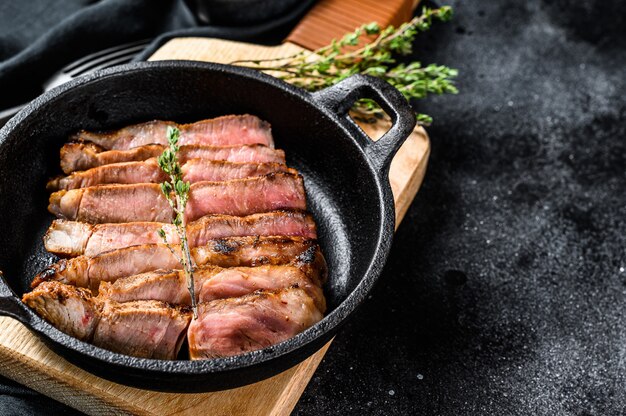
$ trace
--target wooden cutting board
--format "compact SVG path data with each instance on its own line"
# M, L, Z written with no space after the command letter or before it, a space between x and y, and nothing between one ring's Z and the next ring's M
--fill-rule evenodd
M46 395L88 414L99 415L112 414L163 415L207 414L216 415L289 415L294 407L330 345L330 342L310 358L290 369L269 379L243 387L219 392L194 394L161 393L129 387L99 378L71 364L53 352L24 326L11 318L1 317L0 322L0 373ZM309 13L290 38L292 42L273 48L212 39L184 38L171 40L155 53L152 59L180 59L201 60L227 63L238 59L280 57L287 51L297 52L303 49L296 45L318 47L320 40L314 36L315 21L325 20L324 8L330 9L336 18L343 14L336 8L338 1L353 7L355 2L375 16L358 17L358 22L348 21L349 28L341 27L341 34L332 28L327 30L327 36L337 37L362 23L377 20L382 24L394 23L403 9L385 6L386 17L378 18L375 14L381 14L381 2L374 0L323 0ZM422 128L417 127L393 159L389 176L396 206L396 226L398 226L421 185L426 169L430 148L428 136ZM378 138L389 128L382 122L376 125L362 125L363 130L371 137ZM406 4L403 0L389 3ZM407 20L406 14L400 21ZM303 36L304 42L297 40Z

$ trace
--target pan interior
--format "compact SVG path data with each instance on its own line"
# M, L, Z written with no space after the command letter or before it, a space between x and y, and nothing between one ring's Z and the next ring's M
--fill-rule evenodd
M168 65L133 70L89 81L44 101L12 129L6 129L0 147L0 220L3 231L0 235L0 267L13 290L20 296L26 291L34 275L57 258L43 249L42 237L53 218L47 211L48 197L44 184L50 177L59 174L59 149L70 134L80 129L99 130L113 129L134 123L156 119L190 122L221 115L251 113L271 123L277 147L285 150L290 165L296 168L304 175L309 206L318 224L320 242L329 265L329 282L325 288L330 312L342 302L360 282L370 263L380 235L380 217L379 194L374 176L358 148L346 133L304 96L262 79L199 67Z

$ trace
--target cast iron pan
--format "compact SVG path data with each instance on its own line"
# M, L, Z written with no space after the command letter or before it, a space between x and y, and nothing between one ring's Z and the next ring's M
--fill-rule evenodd
M15 116L0 132L0 268L4 275L0 280L0 314L16 318L38 335L61 356L93 373L117 382L155 390L189 392L208 391L235 387L254 382L278 373L305 359L326 343L340 326L366 298L381 271L389 251L394 229L394 204L388 180L389 165L393 156L415 125L415 115L401 94L387 83L372 77L354 76L328 89L311 94L253 70L223 65L182 61L131 64L110 69L70 82L41 96ZM329 265L329 282L325 288L329 309L321 322L293 338L268 348L234 357L201 361L166 361L136 358L108 351L68 336L41 319L20 301L34 275L56 258L43 249L42 237L53 218L46 210L48 195L45 189L46 180L59 172L59 148L71 133L83 128L91 130L113 129L154 118L187 122L228 114L255 114L271 123L277 147L285 150L290 164L304 175L309 207L318 223L320 243ZM378 142L371 141L350 119L347 112L355 100L362 97L373 98L391 117L394 125Z

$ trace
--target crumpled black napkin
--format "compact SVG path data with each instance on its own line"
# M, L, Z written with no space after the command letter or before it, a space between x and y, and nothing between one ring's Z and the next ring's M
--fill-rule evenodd
M289 29L315 0L301 1L278 18L241 26L230 26L202 25L196 15L184 0L54 0L30 0L26 1L0 1L0 111L29 101L41 93L43 82L65 65L81 57L105 48L143 39L155 39L142 56L146 57L168 39L178 36L203 36L252 41L280 40L280 34Z
M0 1L0 111L29 101L41 93L43 82L65 65L81 57L99 50L129 42L149 38L154 40L137 59L144 59L170 38L181 36L204 36L238 40L270 42L280 40L315 0L300 1L296 6L277 18L245 25L233 26L202 25L197 17L183 0L43 0L11 1ZM11 415L33 415L44 414L59 415L80 414L75 410L0 376L0 416Z

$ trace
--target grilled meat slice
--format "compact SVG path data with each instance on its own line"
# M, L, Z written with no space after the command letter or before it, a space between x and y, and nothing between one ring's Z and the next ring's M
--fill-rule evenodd
M322 289L297 267L285 266L268 266L223 268L215 266L208 266L199 268L194 271L194 281L197 299L200 303L218 299L243 296L259 290L275 290L295 286L305 290L313 300L318 310L325 311L326 305ZM104 281L100 286L100 294L105 297L120 302L126 302L136 300L157 300L175 304L190 305L190 299L185 275L182 270L169 271L165 270L158 270L153 272L145 273L119 279L112 283Z
M106 298L119 302L126 302L138 300L156 300L178 305L191 305L191 300L184 274L181 270L156 270L154 271L135 275L119 279L114 282L101 282L99 289L99 295ZM199 275L206 276L211 273L215 273L217 269L210 268L200 273L194 272L194 283L199 279Z
M161 145L146 145L123 151L114 150L108 151L93 143L85 142L71 142L63 145L60 151L60 163L62 171L67 174L109 164L136 161L142 161L157 157L164 152L165 146Z
M54 220L44 237L45 248L50 252L64 256L74 256L83 254L93 256L106 251L118 249L133 245L150 244L157 244L162 241L156 232L162 227L167 235L167 239L170 244L178 244L178 238L171 224L144 222L137 222L117 224L104 224L92 225L68 220ZM313 218L307 213L296 211L275 211L240 217L225 215L210 215L188 224L187 230L190 246L196 247L208 244L209 240L236 236L298 236L309 239L316 239L316 228Z
M81 131L74 135L70 140L91 142L109 150L125 150L149 144L156 144L167 145L167 126L179 127L181 134L178 145L225 145L260 144L273 147L273 141L269 124L252 115L230 115L188 124L178 124L167 121L153 121L129 126L115 131L100 133Z
M118 163L97 167L84 171L76 172L64 177L57 177L49 181L46 186L48 191L68 190L88 187L105 184L122 184L145 183L160 183L167 179L165 174L158 165L157 160L153 158L142 162L132 162Z
M197 265L211 264L223 267L274 265L283 265L290 264L301 269L320 285L327 280L327 265L316 240L299 237L273 236L268 237L249 236L243 237L222 238L209 241L206 245L196 247L191 251Z
M316 223L310 214L300 211L271 211L273 212L259 213L241 217L226 215L207 215L189 224L187 230L188 237L193 248L208 244L209 240L238 236L297 236L309 239L317 239Z
M80 256L69 259L63 259L51 265L37 275L31 284L33 288L46 281L53 280L76 286L89 288L93 291L97 291L101 281L114 281L120 278L158 269L176 269L181 267L177 259L166 245L149 244L129 247L101 253L94 257Z
M76 172L68 176L54 178L47 183L47 190L54 191L61 189L68 190L106 184L122 184L159 183L168 179L166 175L159 167L155 158L140 162L131 162L111 164L93 168L85 171ZM298 173L284 164L272 163L237 163L221 161L210 161L199 159L193 159L182 165L183 180L193 183L204 181L221 181L266 175L275 172L285 172L293 174Z
M308 240L297 237L284 237L232 237L209 241L207 245L193 248L191 252L197 266L212 265L223 267L272 265L283 265L291 263L300 268L318 284L326 278L327 270L325 261L315 240ZM114 281L120 278L161 269L178 269L182 268L179 262L180 250L175 246L170 249L178 254L173 254L167 246L159 244L144 244L126 247L101 253L92 257L83 255L69 259L62 259L48 267L36 276L31 285L33 288L45 281L54 280L81 287L86 287L96 291L102 281Z
M266 291L237 298L232 298L203 303L198 306L198 319L193 320L188 329L188 335L190 358L194 360L232 356L267 347L293 337L322 319L322 315L306 292L298 288L289 288L274 292Z
M72 142L64 145L60 152L62 169L65 174L69 174L75 171L81 171L100 166L116 163L142 161L157 157L163 153L165 146L155 144L136 147L128 150L112 150L108 151L92 143ZM181 163L194 159L198 159L244 163L285 163L285 151L258 144L230 146L210 146L192 145L180 146L178 157Z
M297 267L289 266L259 266L257 267L243 267L227 268L211 277L198 280L197 296L200 303L219 299L239 297L252 293L258 290L277 290L292 287L298 287L306 292L310 296L318 310L323 313L326 309L326 303L322 289Z
M175 359L184 339L186 330L191 319L191 314L188 308L174 307L166 303L157 301L138 301L123 303L119 303L109 300L104 300L100 319L93 336L93 344L120 353L138 357L170 360Z
M305 193L301 176L284 173L274 173L263 176L219 182L199 182L192 185L185 214L188 221L193 221L207 214L245 215L282 209L306 209ZM171 220L173 212L166 198L162 195L160 186L156 184L131 184L129 185L102 185L86 188L58 191L51 194L48 210L59 218L94 223L114 223L138 221L167 222Z
M75 189L67 191L63 190L52 193L49 202L48 210L59 218L74 220L91 223L117 223L139 221L170 222L173 214L170 205L161 192L159 184L133 184L131 185L103 185L86 188Z
M22 300L38 314L60 330L85 342L90 340L99 320L99 303L94 301L89 290L67 285L54 281L43 283L31 292L24 295Z
M297 175L297 171L279 163L237 163L221 161L208 161L200 159L193 159L183 164L182 169L183 180L193 183L204 181L222 181L252 177L257 177L279 172Z
M174 307L164 302L152 301L135 301L121 304L102 297L93 297L89 290L54 281L44 282L31 292L24 295L22 300L37 313L60 330L79 339L92 342L96 345L116 352L140 357L166 359L175 359L180 348L192 315L187 308Z
M151 222L112 223L93 225L80 222L64 220L54 220L44 236L44 245L47 251L62 256L71 256L84 255L92 257L105 252L135 245L150 244L156 244L163 242L156 232L162 228L166 233L166 237L171 244L178 244L178 237L174 228L171 224L167 224Z
M192 185L185 214L188 221L193 221L208 214L224 214L242 216L250 214L275 210L293 209L306 210L306 200L302 176L285 173L274 173L260 177L240 179L224 182L200 182Z

